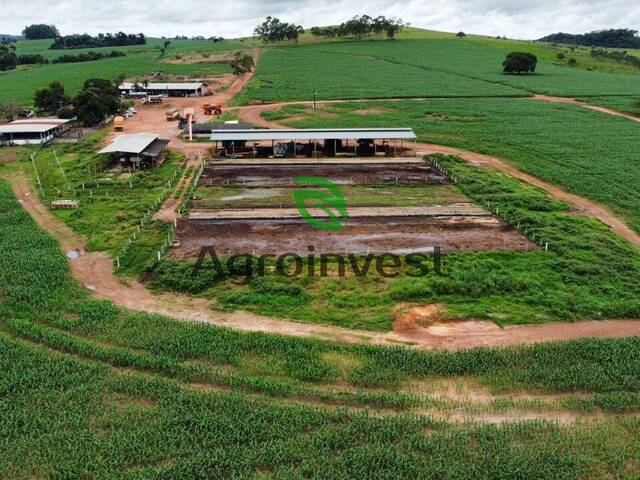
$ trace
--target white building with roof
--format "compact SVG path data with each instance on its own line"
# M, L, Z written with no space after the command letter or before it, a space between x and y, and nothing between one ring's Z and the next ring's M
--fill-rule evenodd
M45 144L51 141L56 137L61 135L69 130L71 125L72 120L53 118L32 118L16 120L0 126L0 145L6 146L17 145L38 145Z
M124 82L118 87L122 95L133 96L142 92L151 95L162 95L171 97L202 96L206 94L207 88L206 84L201 82L186 82L182 83L176 82L167 82L163 83L157 82L151 82L146 85L139 83Z

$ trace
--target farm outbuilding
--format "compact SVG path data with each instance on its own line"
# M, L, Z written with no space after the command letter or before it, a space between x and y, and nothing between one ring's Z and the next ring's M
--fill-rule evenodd
M147 133L138 133L117 136L109 145L98 152L100 154L109 154L117 158L123 167L132 167L136 169L154 166L158 163L167 147L169 140L159 139L157 134Z
M366 128L316 129L229 129L217 127L211 131L210 141L221 142L222 148L217 151L219 157L295 157L299 156L312 157L321 157L394 156L406 151L403 143L406 139L416 141L416 136L411 128Z
M207 91L207 87L205 83L200 82L182 83L175 82L163 83L158 83L154 82L146 85L133 83L122 83L119 87L121 94L127 96L135 96L141 93L149 95L161 95L171 97L178 97L201 96L205 95Z
M8 146L13 145L40 145L45 144L62 135L70 130L72 120L53 118L32 118L17 120L0 126L0 145Z

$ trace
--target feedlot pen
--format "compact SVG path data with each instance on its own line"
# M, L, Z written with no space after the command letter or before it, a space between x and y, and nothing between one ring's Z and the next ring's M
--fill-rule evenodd
M297 160L231 160L209 163L205 167L188 214L178 222L177 244L170 255L181 258L195 258L203 247L214 247L218 255L241 254L255 255L293 253L303 256L308 254L312 245L315 254L346 254L431 252L437 245L443 252L493 250L532 250L538 248L509 225L482 208L475 205L457 189L445 175L428 162L409 158L403 160L361 159L344 161ZM295 176L315 176L324 178L341 187L347 204L348 220L339 231L327 231L312 227L302 218L293 200L294 191L303 188L323 189L316 186L305 187L294 182ZM309 211L315 218L324 219L327 214L315 205L309 205Z

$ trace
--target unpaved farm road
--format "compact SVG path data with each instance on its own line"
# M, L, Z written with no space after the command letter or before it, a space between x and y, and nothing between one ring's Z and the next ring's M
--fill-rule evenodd
M177 294L153 294L136 280L119 278L113 273L112 262L104 253L87 251L84 240L61 220L55 217L41 201L25 175L16 173L8 178L17 198L40 226L58 239L64 252L76 251L81 255L77 258L70 260L71 272L83 287L92 291L98 298L110 300L119 306L131 310L163 315L186 321L212 324L239 330L318 338L349 343L363 343L383 345L396 345L401 344L423 348L461 349L482 346L502 346L591 337L623 337L640 335L640 320L587 321L571 323L556 322L538 325L524 325L501 328L489 321L476 321L454 322L438 321L436 311L432 317L424 314L424 308L411 309L396 320L393 332L373 332L269 318L240 311L232 313L212 313L210 301Z
M554 184L523 172L507 162L498 158L464 150L435 144L421 143L415 143L418 155L439 153L458 156L475 165L495 168L523 181L544 190L552 197L569 203L580 213L597 219L608 226L617 234L640 248L640 235L632 229L606 206L599 203L571 193ZM264 128L289 128L284 125L263 119L261 115L264 111L278 109L286 105L295 104L305 104L310 105L314 102L283 102L242 107L235 109L242 120ZM567 98L536 95L527 99L560 103L570 103L594 110L640 122L640 118L602 107L590 105ZM317 102L318 105L346 102L353 102L353 100L334 100L330 101ZM377 101L390 101L381 99L379 100L366 100L366 102Z

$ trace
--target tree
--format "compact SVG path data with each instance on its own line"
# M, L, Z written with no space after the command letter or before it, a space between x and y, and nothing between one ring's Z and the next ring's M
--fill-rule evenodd
M27 40L55 38L61 35L55 25L39 24L33 24L24 28L22 33Z
M15 69L18 63L18 58L15 52L15 46L12 44L8 45L2 44L0 47L0 71L4 71L8 70Z
M503 69L504 73L513 73L517 74L526 73L534 73L537 65L537 57L532 54L524 52L512 52L507 55L506 59L503 63Z
M233 70L233 74L238 76L243 75L253 70L255 66L252 56L245 53L236 52L230 64Z
M10 99L0 104L0 116L4 117L7 121L11 121L15 119L23 110L21 104L15 99Z
M286 40L293 40L297 41L300 33L304 33L304 29L300 26L293 24L282 22L277 18L268 16L265 21L254 29L254 34L260 37L264 43L276 42Z
M466 33L462 31L459 31L456 35L456 37L463 38L461 37L466 37Z
M75 99L76 112L78 120L89 126L96 125L103 121L106 116L116 114L121 108L118 86L106 79L89 79L84 82L83 88Z
M164 50L165 50L170 46L172 42L169 40L165 40L163 44L164 46Z
M35 94L34 101L36 108L40 111L47 114L55 114L61 108L70 103L69 97L65 93L63 85L57 81L52 81L47 88L38 89Z

